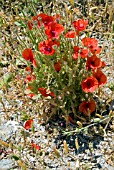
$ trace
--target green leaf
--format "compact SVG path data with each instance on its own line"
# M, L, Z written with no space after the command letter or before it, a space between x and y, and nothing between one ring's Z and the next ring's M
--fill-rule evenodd
M18 26L26 28L26 25L21 21L16 21L14 22L16 26Z
M4 84L4 81L2 79L0 82L0 87L1 89Z
M3 80L4 78L4 83L7 84L12 81L13 77L13 74L11 73L7 73L9 74L4 75Z
M20 159L18 156L14 155L12 155L12 158L17 161L18 160Z

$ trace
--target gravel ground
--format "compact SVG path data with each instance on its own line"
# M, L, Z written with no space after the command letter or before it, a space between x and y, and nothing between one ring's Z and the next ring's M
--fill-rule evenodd
M1 16L7 20L7 24L2 31L0 43L0 54L3 61L4 66L0 67L0 82L4 75L7 75L11 72L17 72L17 78L10 82L8 89L3 85L0 91L0 170L18 170L22 169L35 170L51 170L49 169L56 170L97 170L102 169L113 170L114 168L114 120L109 121L109 119L106 121L99 124L92 126L87 130L83 132L73 134L68 136L61 132L66 131L65 120L56 118L50 121L45 125L41 124L39 121L39 115L37 103L28 98L24 96L21 90L23 79L19 73L17 68L13 67L13 59L15 59L14 54L9 52L10 51L15 52L17 47L17 43L13 43L13 48L10 41L11 35L11 29L14 33L14 37L16 37L16 33L13 24L15 23L12 19L11 12L8 8L7 2L4 8L7 12L7 13L1 10ZM101 98L98 99L103 104L105 109L100 110L100 112L104 117L108 115L110 111L114 114L114 91L109 87L113 84L114 76L114 69L113 62L114 64L113 51L113 44L110 35L107 39L107 35L100 36L103 31L107 33L108 18L105 22L105 17L103 15L105 23L104 27L100 27L96 28L92 34L93 37L97 35L100 40L101 45L104 45L105 52L102 56L102 58L107 64L106 68L104 68L104 71L108 77L108 83L103 89ZM34 131L24 129L24 118L28 115L34 119ZM39 151L34 151L31 145L32 141L41 147ZM75 129L76 125L70 123L68 131ZM83 6L77 5L77 7L83 11ZM79 10L79 16L83 15ZM94 34L97 30L99 35ZM97 16L101 15L100 14L100 9ZM8 60L9 64L5 66ZM20 31L19 26L17 31ZM111 2L109 1L109 7ZM10 29L7 29L9 25ZM98 12L96 8L96 13Z

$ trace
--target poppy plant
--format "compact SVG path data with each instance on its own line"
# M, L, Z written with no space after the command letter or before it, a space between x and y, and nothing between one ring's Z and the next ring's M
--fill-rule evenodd
M90 92L94 92L98 87L98 82L96 78L92 76L88 77L82 81L81 85L84 92L86 93Z
M73 22L73 25L77 32L78 34L80 31L84 31L86 28L88 24L88 20L79 19L79 20Z
M79 109L80 112L83 113L88 116L89 115L93 112L95 111L96 105L95 101L91 99L90 101L84 101L80 104Z
M97 69L96 73L94 70L93 75L97 80L98 82L98 86L101 87L107 83L107 78L105 74L99 69Z
M49 24L49 25L45 30L45 34L46 34L48 38L59 38L59 36L63 31L64 33L64 26L60 24L56 23L53 23Z
M87 28L89 21L85 19L81 19L73 20L72 22L72 18L65 19L60 17L60 15L55 13L51 16L42 12L37 15L32 17L32 19L28 21L28 27L30 31L28 35L30 41L26 41L31 48L26 48L22 53L23 58L24 58L31 68L26 68L25 75L25 82L26 88L25 93L30 99L37 100L38 95L41 98L42 102L46 102L46 105L48 105L47 109L50 109L53 105L56 110L53 114L56 113L65 114L66 112L75 114L78 108L77 116L80 116L80 112L86 115L88 115L95 111L96 104L92 97L99 93L99 88L106 84L107 78L103 72L100 69L106 65L106 63L101 61L102 56L98 57L98 54L100 54L102 48L100 47L97 39L93 37L94 38L87 37L89 31L85 31L85 33L81 33ZM67 121L69 119L72 123L76 123L68 113L67 116L63 115ZM33 143L34 149L37 145ZM30 125L26 125L28 130ZM42 118L46 119L42 114ZM35 36L37 32L37 38ZM34 51L31 51L33 47ZM29 124L29 121L25 124ZM37 67L36 69L33 67Z
M33 123L33 119L29 119L31 120L27 120L24 125L24 128L27 130L31 128L32 128Z
M93 69L94 70L101 67L102 65L102 61L99 59L101 58L99 58L95 55L92 56L87 58L86 65L86 69L88 70Z

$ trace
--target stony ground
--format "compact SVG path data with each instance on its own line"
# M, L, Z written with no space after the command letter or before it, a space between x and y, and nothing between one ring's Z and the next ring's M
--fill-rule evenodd
M21 29L18 21L20 18L15 13L16 9L20 9L23 8L23 4L19 6L17 1L10 3L7 0L6 3L2 2L0 16L0 24L2 28L0 32L0 88L1 88L0 93L0 170L18 170L22 169L35 170L48 170L52 169L63 170L73 170L77 169L82 170L87 170L91 169L94 170L101 169L114 170L114 120L108 117L109 114L114 115L114 86L113 82L114 78L114 68L113 64L114 62L113 53L114 32L111 33L112 28L111 21L112 14L111 13L111 1L107 1L108 4L104 3L104 5L100 2L96 1L88 7L87 4L78 3L75 8L79 16L84 15L88 15L88 10L85 11L84 7L89 8L89 12L95 14L96 20L90 34L98 38L105 49L102 55L103 60L108 64L104 70L108 77L108 83L104 88L98 100L102 106L100 113L106 119L100 123L91 122L92 126L86 130L79 133L74 133L66 136L62 131L66 131L65 121L61 119L50 120L46 125L39 123L39 112L38 108L39 104L32 100L26 97L23 91L23 64L16 64L16 58L19 54L17 50L19 46L19 40L16 35L19 34L21 38ZM34 118L35 126L34 130L25 131L23 127L24 121L28 115ZM34 151L30 144L33 141L40 146L40 151ZM68 131L74 130L77 126L70 123ZM15 78L11 79L15 72L16 74ZM37 7L41 10L41 4ZM50 8L50 4L47 4L47 8ZM104 22L96 22L101 19ZM68 8L71 4L67 2Z

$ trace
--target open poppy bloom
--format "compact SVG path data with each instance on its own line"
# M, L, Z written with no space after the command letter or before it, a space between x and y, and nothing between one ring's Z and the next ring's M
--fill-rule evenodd
M95 55L95 54L99 54L101 52L101 48L98 46L94 47L90 47L90 49L91 53Z
M45 41L41 41L38 45L40 52L46 55L52 56L55 52L55 51L53 47L55 45L57 45L53 43L55 42L48 40Z
M79 109L80 112L86 114L84 115L88 115L89 116L94 110L95 112L96 104L94 100L89 100L91 101L84 101L80 104Z
M87 58L86 65L87 70L93 69L94 70L98 68L102 67L102 61L99 59L101 58L99 58L95 55L92 56Z
M80 31L84 31L86 28L88 24L88 20L79 19L79 20L73 22L73 25L77 32L78 34Z
M59 61L55 63L54 66L56 72L59 72L61 69L61 62Z
M49 26L48 25L56 20L56 18L52 16L50 16L44 13L41 13L36 16L33 16L32 18L33 20L38 22L38 27L41 27L43 24L45 28Z
M27 120L25 123L24 128L27 130L31 128L32 128L33 123L33 119L29 119L31 120Z
M27 24L28 24L29 31L30 30L34 29L33 28L33 22L29 20Z
M88 49L84 49L80 48L80 57L83 58L87 58L89 52Z
M68 31L65 35L66 38L75 38L76 34L77 35L75 31Z
M40 146L35 144L35 143L32 142L31 144L33 148L37 149L35 150L40 150Z
M97 39L93 38L86 37L82 39L82 43L85 44L83 45L89 48L96 48L98 46L98 42Z
M88 77L84 80L83 80L81 84L82 88L85 93L92 92L94 92L98 87L98 82L96 78L92 76L91 76L89 77Z
M96 73L94 70L93 75L97 80L98 82L98 86L101 87L107 83L107 78L105 74L99 69L97 69Z
M46 34L48 38L59 38L59 36L64 30L64 26L55 22L50 24L49 24L47 28L45 30L45 34Z

